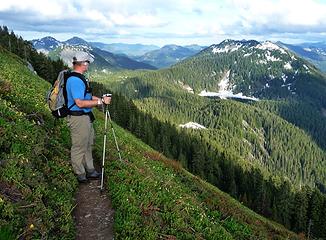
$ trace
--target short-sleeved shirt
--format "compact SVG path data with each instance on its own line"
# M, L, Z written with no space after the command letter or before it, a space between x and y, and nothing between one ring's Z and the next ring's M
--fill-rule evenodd
M93 98L92 97L91 93L86 93L86 96L84 96L86 87L83 81L79 78L75 76L72 76L67 79L66 90L67 90L68 106L69 107L71 106L76 102L73 100L77 99L84 100L90 100ZM89 108L80 108L76 105L75 105L69 110L74 111L80 111L89 112L93 109Z

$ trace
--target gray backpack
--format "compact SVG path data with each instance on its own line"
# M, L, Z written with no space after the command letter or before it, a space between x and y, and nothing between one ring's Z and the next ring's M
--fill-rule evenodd
M75 76L79 78L84 82L85 86L85 92L84 96L86 95L88 87L87 88L88 85L85 78L82 74L70 71L71 70L62 70L58 75L57 79L54 83L53 85L47 93L46 98L46 100L51 111L53 116L57 118L63 118L70 114L70 109L77 104L75 103L68 107L68 103L66 87L67 79L71 76Z

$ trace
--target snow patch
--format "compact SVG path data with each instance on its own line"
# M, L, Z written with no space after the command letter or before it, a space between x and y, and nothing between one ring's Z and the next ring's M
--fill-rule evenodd
M284 49L269 41L264 41L266 42L261 43L255 47L258 49L265 50L277 50L284 54L286 54L286 51Z
M282 60L271 55L273 54L269 51L268 51L264 54L266 55L262 55L266 58L264 59L262 59L257 62L260 64L267 64L269 60L270 61L274 62L278 61L282 61Z
M222 92L227 91L228 85L229 87L229 83L230 69L224 76L223 78L218 85L219 87L219 92Z
M194 93L194 91L190 86L186 85L182 87L184 88L184 89L191 93Z
M288 76L283 73L282 72L282 76L281 77L284 83L285 83L288 77Z
M269 61L273 61L271 62L280 61L282 60L278 58L276 58L273 56L271 56L271 52L268 51L266 55L265 53L265 56L268 62Z
M218 97L222 99L233 98L243 99L250 100L258 101L259 99L254 97L250 97L243 95L243 93L239 92L241 93L234 94L234 93L230 91L218 92L209 92L205 90L203 90L198 94L199 96L210 97Z
M186 128L197 129L206 129L206 127L204 127L204 126L194 122L189 122L185 124L182 124L178 125L182 128Z
M303 66L308 74L309 73L310 73L309 67L304 64Z
M184 82L179 81L178 82L181 86L181 87L189 92L194 94L194 90L188 85L183 83Z
M213 47L212 52L214 54L219 53L223 53L232 52L238 50L241 46L242 48L242 44L237 45L239 44L235 45L228 45L223 48Z
M38 49L37 51L38 53L42 53L46 55L50 54L49 53L49 51L45 49Z
M284 67L285 69L290 70L292 69L292 67L290 63L289 62L285 64Z
M250 100L254 100L256 101L260 99L258 99L254 97L250 97L243 95L244 94L240 92L240 93L235 94L229 89L234 89L235 87L236 86L231 86L229 80L230 74L230 70L226 72L226 73L218 85L219 87L219 92L209 92L205 90L201 91L198 95L200 96L209 97L218 97L222 99L233 98L245 99Z

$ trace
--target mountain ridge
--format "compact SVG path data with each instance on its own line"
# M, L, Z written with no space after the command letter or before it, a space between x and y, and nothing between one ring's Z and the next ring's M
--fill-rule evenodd
M147 52L154 50L159 49L159 47L155 45L148 45L137 43L139 44L136 44L114 43L108 44L100 42L90 42L90 44L103 50L106 50L113 53L118 54L122 54L126 55L130 57L135 57L140 56L146 53Z
M92 45L83 39L78 37L73 37L65 41L60 42L51 37L46 37L39 40L35 40L31 41L35 48L49 56L53 59L62 59L70 68L72 65L71 59L76 51L83 51L88 53L94 56L94 62L91 66L91 69L96 70L104 70L131 69L131 70L138 69L156 69L156 68L148 64L137 61L132 59L125 56L120 56L92 46Z
M281 46L283 46L294 52L307 60L311 63L317 66L321 71L326 72L326 43L324 42L311 43L293 44L288 44L280 42L276 43Z
M159 49L148 52L141 56L134 58L136 59L143 62L150 64L158 68L165 68L175 64L183 60L196 54L205 48L198 45L190 45L189 47L185 46L181 46L173 44L168 44L170 45L166 45Z
M225 90L231 91L235 94L242 93L247 96L259 98L281 98L295 96L308 96L315 99L321 98L320 94L326 90L326 79L324 75L316 69L317 68L301 58L269 41L261 43L254 41L242 41L226 40L218 44L214 44L202 51L198 54L181 62L166 70L166 72L171 72L175 75L176 81L180 81L190 86L197 93L205 89L217 92L221 89L218 85L227 71L231 71L228 80L228 85ZM315 89L304 89L303 86L311 88L308 82L313 79ZM203 79L199 82L197 79ZM324 101L318 101L324 104ZM181 73L175 74L177 72Z

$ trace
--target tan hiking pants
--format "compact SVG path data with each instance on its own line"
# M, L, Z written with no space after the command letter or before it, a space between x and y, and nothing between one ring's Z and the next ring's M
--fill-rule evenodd
M71 133L72 146L71 149L71 163L75 174L80 175L85 175L85 170L88 172L92 172L94 169L92 153L92 146L94 142L94 137L95 137L93 125L90 121L90 117L88 115L76 116L70 116L70 114L67 118L67 123L70 129Z

